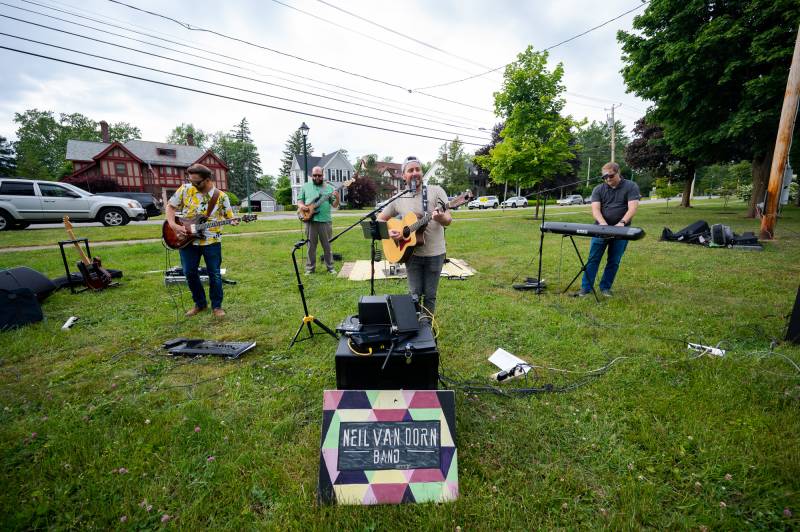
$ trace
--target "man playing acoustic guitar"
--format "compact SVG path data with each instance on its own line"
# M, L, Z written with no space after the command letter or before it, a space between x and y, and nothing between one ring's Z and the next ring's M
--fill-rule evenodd
M226 315L222 307L223 291L221 271L222 254L221 249L221 226L204 229L203 237L184 247L179 250L184 274L194 302L194 307L185 313L188 318L207 309L206 294L201 282L198 268L201 256L205 262L209 280L209 293L214 317L221 318ZM166 218L171 228L180 235L184 235L188 229L176 222L176 211L183 211L185 217L191 218L203 214L210 220L235 219L228 195L215 187L211 170L204 165L194 164L187 169L189 182L181 186L170 199L166 207ZM238 225L234 220L231 225Z
M444 228L452 223L451 213L439 207L449 204L447 194L439 185L422 185L422 171L420 163L416 157L410 156L404 160L401 169L407 187L413 191L413 195L402 197L388 204L378 216L378 220L387 221L398 215L404 216L411 211L421 218L424 213L432 213L431 220L424 229L424 242L415 247L410 258L406 263L409 292L419 298L422 305L432 316L435 310L438 285L446 254ZM397 230L389 230L389 236L397 242L403 235Z
M312 170L312 181L305 183L299 192L297 202L299 213L315 208L314 204L316 200L323 196L328 198L320 203L315 214L306 222L306 237L308 241L308 253L306 265L306 274L314 273L316 264L317 239L322 246L325 264L328 272L332 274L336 274L329 240L332 235L331 203L335 209L339 207L339 198L338 191L334 191L332 185L323 183L323 169L316 165Z

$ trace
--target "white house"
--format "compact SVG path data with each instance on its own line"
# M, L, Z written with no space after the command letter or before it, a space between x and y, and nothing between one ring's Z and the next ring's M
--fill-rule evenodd
M253 211L264 212L274 212L276 209L277 203L274 197L263 191L257 191L250 194L249 198L245 198L241 203L241 208L247 208L252 200L253 206Z
M355 173L355 169L343 154L338 150L327 155L324 154L320 157L308 155L308 180L310 180L312 170L315 166L319 166L323 168L324 176L325 180L338 189L343 182L353 177ZM304 168L304 158L302 154L294 156L290 172L290 178L292 193L292 204L296 204L299 191L302 186L306 182ZM344 200L346 195L343 190L341 200Z

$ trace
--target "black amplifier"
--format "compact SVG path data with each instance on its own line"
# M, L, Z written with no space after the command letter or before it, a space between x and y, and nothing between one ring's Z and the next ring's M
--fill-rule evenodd
M377 390L386 389L435 390L438 386L438 377L439 355L437 345L430 326L427 322L423 322L415 333L394 336L395 346L388 361L386 360L392 340L371 346L372 354L364 347L356 346L349 337L343 335L340 339L335 357L336 377L337 390Z

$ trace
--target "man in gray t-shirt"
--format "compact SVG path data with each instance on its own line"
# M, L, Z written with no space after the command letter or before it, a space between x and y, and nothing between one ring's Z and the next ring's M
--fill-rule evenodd
M637 210L641 196L638 186L634 182L621 178L619 164L609 162L602 167L604 182L594 188L591 196L592 214L597 225L629 226ZM600 292L609 298L612 294L611 289L628 241L621 239L604 239L595 237L591 239L590 250L581 284L581 290L574 295L581 297L591 293L603 254L608 247L608 259L599 286Z

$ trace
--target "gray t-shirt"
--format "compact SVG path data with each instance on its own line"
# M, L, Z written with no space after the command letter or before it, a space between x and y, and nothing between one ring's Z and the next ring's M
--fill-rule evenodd
M601 202L601 213L603 217L609 225L615 225L620 222L628 209L628 201L637 200L641 199L640 191L637 184L629 180L623 178L615 189L606 183L602 183L598 185L593 189L591 197L591 202ZM630 219L627 225L630 225Z
M436 221L432 219L427 225L424 232L424 244L414 247L414 255L427 257L443 255L446 251L444 232L444 227ZM419 218L422 213L422 187L420 187L414 196L404 196L387 205L383 210L383 214L390 217L404 216L409 212L414 212ZM439 201L448 204L448 197L444 190L438 185L428 185L427 189L428 199L428 212L433 212L437 207L441 207Z

